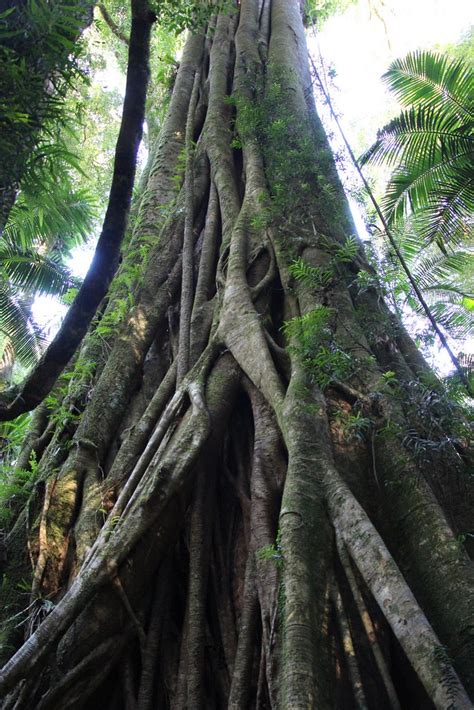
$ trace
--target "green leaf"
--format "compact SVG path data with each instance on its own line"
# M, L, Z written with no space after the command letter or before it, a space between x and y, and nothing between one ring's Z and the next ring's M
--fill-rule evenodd
M361 158L361 163L384 163L394 168L382 205L386 218L392 227L402 220L414 218L418 220L418 232L425 246L434 242L445 250L450 243L459 243L473 236L474 194L474 83L471 68L460 60L453 61L442 55L431 52L415 52L393 62L384 78L399 100L408 108L379 131L376 141Z

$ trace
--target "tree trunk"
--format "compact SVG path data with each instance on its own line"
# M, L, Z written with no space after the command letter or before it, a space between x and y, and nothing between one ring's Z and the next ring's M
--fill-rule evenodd
M474 687L474 572L458 533L474 528L465 504L472 492L462 443L429 448L430 461L406 442L430 428L444 442L439 410L422 411L416 393L435 392L419 381L419 357L414 367L413 346L376 291L358 287L358 272L369 269L354 229L326 139L314 107L299 0L242 0L232 12L221 12L203 31L188 38L161 135L154 149L128 250L105 307L86 339L64 384L57 384L53 406L35 418L35 432L26 439L23 462L36 450L39 463L35 493L7 536L11 614L15 608L15 585L31 572L31 594L25 610L13 619L11 641L19 647L3 668L0 684L5 708L53 710L68 708L373 708L470 708ZM180 175L182 149L186 150L185 176ZM19 644L18 619L27 637Z

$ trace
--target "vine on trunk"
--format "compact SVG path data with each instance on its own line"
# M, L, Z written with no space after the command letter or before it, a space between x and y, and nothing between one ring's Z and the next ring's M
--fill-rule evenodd
M44 408L21 456L28 461L35 450L39 474L35 493L7 535L11 581L30 574L33 591L24 612L16 608L11 641L18 649L6 663L0 679L5 708L215 708L472 707L467 692L473 693L473 569L457 533L473 526L465 502L472 489L463 469L468 454L451 456L451 500L437 483L446 460L433 457L429 472L404 444L403 431L424 424L403 393L426 366L413 356L413 344L374 289L357 287L357 274L367 267L313 102L300 6L298 0L245 0L221 12L187 39L164 125L146 171L147 182L138 204L129 264L142 266L131 300L123 299L123 283L112 293L85 340L77 362L93 357L97 367L75 371L61 399L67 416L59 420ZM125 303L119 324L110 329L110 314L118 303ZM175 184L185 147L187 164L179 195ZM16 619L27 631L21 644ZM30 553L21 566L22 546Z

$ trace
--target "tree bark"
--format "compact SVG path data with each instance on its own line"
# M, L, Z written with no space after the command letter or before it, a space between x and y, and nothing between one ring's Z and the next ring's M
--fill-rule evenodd
M378 294L357 289L356 273L367 265L361 244L347 257L341 256L354 229L330 151L314 107L299 0L243 0L187 39L166 118L146 172L147 180L136 211L132 247L121 268L144 258L126 317L103 345L99 318L91 328L56 406L74 404L60 421L51 405L38 411L21 455L24 462L37 450L39 483L28 504L27 535L33 593L27 610L13 604L6 613L25 623L28 633L7 662L0 677L5 708L224 708L471 707L474 688L473 569L456 527L458 500L437 498L437 476L448 464L462 497L472 496L472 486L456 450L442 451L429 468L406 447L407 432L427 425L413 395L421 371L413 345ZM15 525L5 538L13 581L17 552L8 543L23 539ZM112 313L121 290L120 271L101 320ZM325 279L300 278L295 263L313 274L327 273ZM179 170L183 147L188 160L184 177ZM396 372L396 389L382 375ZM437 428L457 423L439 418Z
M79 291L58 332L39 361L19 389L15 388L11 393L7 392L0 404L0 420L10 420L34 408L43 401L79 346L95 314L106 294L119 264L121 246L127 225L135 177L138 148L142 137L149 72L149 48L151 29L155 17L145 0L132 0L132 18L126 88L121 125L115 151L114 168L108 204L103 226L96 248L93 259Z

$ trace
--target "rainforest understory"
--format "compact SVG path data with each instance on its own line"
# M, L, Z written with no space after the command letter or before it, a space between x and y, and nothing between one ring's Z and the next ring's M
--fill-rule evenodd
M199 708L471 708L474 694L474 572L462 532L474 529L469 455L464 437L451 432L463 415L436 395L438 383L402 325L389 310L377 286L361 287L360 272L373 272L358 241L328 143L316 112L299 0L243 0L234 8L226 6L187 38L162 128L151 150L132 211L120 268L81 346L50 395L36 410L16 467L36 466L35 488L7 534L9 595L5 615L18 615L8 627L0 684L4 710ZM416 438L444 444L421 450L409 444ZM29 593L19 603L15 585L27 579Z

